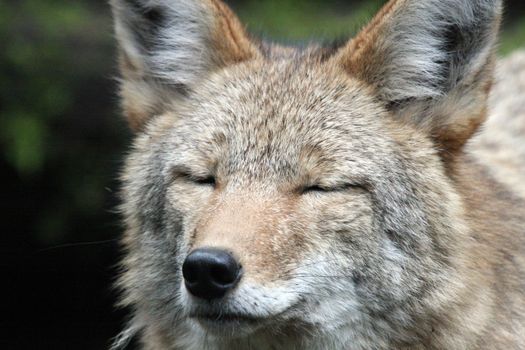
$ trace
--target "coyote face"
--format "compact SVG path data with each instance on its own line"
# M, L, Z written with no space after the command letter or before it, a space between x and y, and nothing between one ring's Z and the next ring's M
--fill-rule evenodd
M300 51L250 40L230 10L219 1L160 0L136 1L112 0L121 52L123 108L137 136L123 175L123 209L127 230L124 240L127 251L121 283L125 293L123 303L136 310L130 327L116 343L123 346L130 336L140 331L146 349L293 348L388 349L426 344L451 350L477 341L490 317L487 311L491 292L483 289L484 275L471 267L477 256L462 193L457 188L455 166L466 142L484 118L493 62L492 53L499 21L500 1L391 1L360 35L339 48L310 47Z

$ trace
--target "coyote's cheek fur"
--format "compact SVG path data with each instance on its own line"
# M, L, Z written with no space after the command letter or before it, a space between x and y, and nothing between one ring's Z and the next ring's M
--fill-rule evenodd
M121 60L123 109L137 135L123 174L123 210L126 226L124 244L126 251L120 285L123 291L122 303L134 311L128 327L115 342L115 348L124 348L129 340L138 335L145 349L374 349L525 349L525 217L524 194L525 138L513 131L513 166L503 171L506 152L492 152L508 133L501 125L489 124L482 137L474 143L469 141L492 109L502 123L525 124L524 56L513 60L513 94L523 94L502 107L501 81L489 106L501 5L499 0L391 0L359 35L340 47L311 46L303 49L286 48L251 39L231 11L220 0L112 0Z

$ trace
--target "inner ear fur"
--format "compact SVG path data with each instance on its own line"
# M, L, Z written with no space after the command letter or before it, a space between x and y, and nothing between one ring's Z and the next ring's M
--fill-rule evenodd
M501 14L501 0L390 0L366 27L340 50L334 59L349 74L359 79L371 87L379 99L394 117L415 124L429 134L444 151L453 152L460 149L486 118L486 102L490 89L495 58L495 49Z
M121 77L121 96L123 109L131 127L135 131L141 130L146 122L153 116L162 113L167 103L176 98L184 98L201 80L214 71L238 63L255 58L259 54L256 45L252 43L240 22L230 9L221 0L111 0L114 17L116 35L119 45L119 58Z

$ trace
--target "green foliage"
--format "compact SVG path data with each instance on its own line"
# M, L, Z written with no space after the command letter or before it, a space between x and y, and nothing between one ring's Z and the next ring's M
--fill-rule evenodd
M501 37L500 46L500 52L505 55L510 53L518 48L525 48L525 17L520 20L512 24L507 28L503 32Z
M82 230L78 230L76 221L99 221L105 214L103 208L107 199L106 188L116 170L116 166L108 167L108 159L118 146L119 135L125 134L117 126L117 111L106 91L112 90L113 47L111 23L107 3L101 2L99 6L87 1L61 1L22 0L0 2L0 108L0 159L16 172L21 185L31 189L31 198L8 190L4 198L13 206L35 208L34 198L43 198L42 207L32 212L26 212L28 229L37 239L44 243L61 242L74 233L79 240ZM93 143L92 128L104 128L96 132L110 141ZM92 123L81 123L85 118L93 118ZM99 148L106 143L111 152ZM97 238L91 231L87 239ZM104 130L109 123L113 129Z
M45 149L46 139L49 133L45 124L38 116L32 115L26 111L15 112L15 110L5 114L5 119L2 119L1 132L1 136L6 145L5 149L6 153L6 158L17 168L20 173L25 174L33 173L39 170L42 166L43 161L45 157Z
M238 14L251 31L279 40L290 41L300 41L312 39L325 39L345 37L357 32L380 7L386 0L372 0L356 3L350 2L329 6L321 1L273 0L260 1L256 0L248 0L238 7Z
M0 31L2 38L0 61L0 79L2 83L0 87L0 141L4 146L5 156L20 173L27 175L40 171L49 156L49 123L60 120L71 106L74 99L72 93L77 84L70 73L79 68L84 69L90 67L73 67L70 57L70 45L77 41L82 42L86 37L83 31L92 28L92 21L97 18L80 2L24 0L25 1L0 3Z

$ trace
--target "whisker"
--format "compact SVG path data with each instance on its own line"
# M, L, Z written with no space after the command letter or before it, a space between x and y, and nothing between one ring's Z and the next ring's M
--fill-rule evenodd
M325 275L307 274L298 274L293 276L293 277L304 278L306 277L307 278L352 278L353 276L352 274L348 274L330 275Z
M83 242L67 243L54 246L40 249L36 252L40 253L55 250L66 248L90 246L107 244L116 242L120 241L117 239L110 239L106 240L94 241L87 242Z

